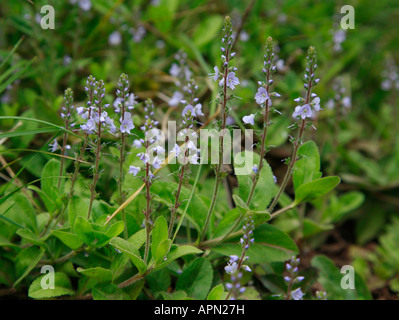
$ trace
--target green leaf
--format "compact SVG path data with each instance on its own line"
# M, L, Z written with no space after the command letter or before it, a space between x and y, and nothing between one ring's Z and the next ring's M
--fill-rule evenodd
M337 198L336 197L332 197L330 206L323 212L323 221L334 223L338 221L346 214L360 207L363 202L365 198L363 193L356 191L348 192Z
M134 246L134 245L127 241L121 238L113 238L110 242L111 245L129 257L132 262L137 268L140 274L145 274L143 273L147 271L147 266L145 262L142 260L138 251Z
M168 33L172 25L175 12L177 8L178 2L177 0L163 0L159 5L155 6L150 6L146 12L149 17L145 17L153 22L158 29Z
M67 246L72 249L75 250L79 249L83 244L83 240L82 242L77 235L72 233L58 230L54 230L50 232L59 239Z
M183 271L178 280L176 284L176 290L182 290L186 291L189 296L195 299L202 300L206 298L211 287L213 276L213 271L211 263L207 259L203 258L199 258L192 261Z
M241 212L241 214L246 214L251 213L253 216L255 226L259 225L270 220L271 217L269 213L265 210L261 211L257 211L249 209L245 202L237 195L232 195L233 199L236 206L237 207L238 207Z
M295 192L295 206L303 202L310 201L318 198L326 194L335 188L340 182L340 178L337 176L331 176L333 177L328 177L317 179L299 186Z
M53 199L57 199L59 195L59 191L57 187L58 182L60 174L60 161L55 159L50 159L46 164L44 168L43 169L41 177L42 177L41 185L41 189L51 198Z
M240 208L242 213L245 213L250 210L244 201L239 195L233 194L232 197L236 206L239 208Z
M265 211L250 211L252 212L252 216L254 221L254 225L257 226L262 224L270 220L271 216L269 212Z
M200 48L212 41L219 35L223 22L223 18L219 15L211 15L202 20L194 31L193 40L196 46Z
M0 134L0 139L6 138L17 137L27 135L33 135L42 133L46 133L59 131L59 129L55 127L49 127L45 128L42 128L30 130L24 130L9 132Z
M301 185L308 182L321 177L320 168L320 157L318 148L314 141L308 141L299 147L298 152L298 156L300 159L296 161L294 168L293 175L293 181L295 190Z
M46 243L45 243L39 239L37 235L35 234L30 230L25 228L26 229L18 229L16 233L23 238L34 244L42 247L46 247L47 246Z
M221 236L225 234L230 230L237 220L241 215L241 210L238 208L234 208L226 213L220 221L216 228L214 232L213 237L214 238Z
M35 57L28 61L25 61L17 68L15 73L12 75L5 81L0 84L0 94L12 83L17 79L28 69L31 64L35 61L36 57Z
M158 247L156 253L154 257L155 265L157 265L163 261L170 249L172 242L172 240L171 239L167 239L163 241L158 245Z
M132 300L136 300L140 294L143 289L144 285L146 284L146 280L144 279L142 279L135 282L135 283L123 289L129 295L129 299Z
M57 207L55 200L56 199L51 198L48 194L42 191L42 190L35 186L29 186L29 189L35 191L40 197L42 201L43 201L48 212L51 213L55 212L55 211Z
M253 173L252 168L254 164L260 165L260 156L254 152L248 151L235 154L234 161L235 172L238 172L237 178L239 186L238 191L239 197L246 203L253 185L253 182L251 176ZM260 211L265 210L274 195L275 185L272 170L268 163L264 159L263 163L263 167L260 173L259 179L254 192L249 208Z
M87 216L88 208L88 204L84 199L80 197L75 195L70 199L68 207L68 214L69 224L71 228L71 231L74 232L75 221L77 217L81 217L84 218Z
M85 243L91 245L94 241L95 240L94 231L91 225L88 221L81 217L77 217L74 227L75 232L79 238L81 240Z
M262 264L287 260L298 253L298 249L295 243L288 235L277 228L269 224L264 224L257 227L254 231L255 242L250 247L246 254L250 257L249 263L257 263ZM239 238L232 238L228 243L224 243L211 249L212 251L217 252L226 256L235 255L240 256L242 253L242 248L239 242Z
M189 205L187 209L187 214L194 226L200 232L205 222L206 217L203 213L208 211L208 207L198 194L194 194ZM172 206L174 202L174 198L173 194L178 187L177 183L161 181L156 181L151 187L153 193L157 195L157 197L154 197L154 201L160 202L168 206ZM190 198L191 190L184 187L181 188L180 200L182 204L177 211L181 214L185 209L189 201L183 201Z
M163 259L164 255L160 258L157 255L158 246L163 242L167 240L168 238L168 225L166 220L164 216L159 216L155 222L155 225L153 230L152 231L152 242L151 249L152 255L155 261L159 261L160 260L158 259Z
M45 252L45 248L38 248L33 246L24 249L16 256L15 261L15 269L17 277L19 277L14 284L14 288L26 277L39 262Z
M121 289L116 286L116 285L108 283L100 283L96 285L95 285L92 290L93 299L96 300L130 300L130 298L128 294Z
M355 289L343 289L341 286L341 281L345 274L341 274L340 270L338 269L330 259L325 256L320 255L314 257L311 262L312 266L316 267L320 272L319 277L319 281L327 292L327 299L332 300L368 300L372 299L371 295L364 281L359 274L355 273Z
M207 300L225 300L226 296L227 298L227 293L224 292L224 289L223 284L218 284L220 285L215 286L210 292L207 298Z
M317 223L311 219L305 218L303 221L303 239L308 238L325 231L333 229L333 225L321 224Z
M203 252L199 249L195 247L188 245L176 246L178 245L172 245L167 257L168 258L157 267L156 266L155 271L163 268L170 263L175 260L183 256L191 254L199 254Z
M122 275L125 270L125 269L128 264L130 259L125 255L121 254L117 254L119 255L115 255L111 264L110 269L112 273L112 282L114 282Z
M167 291L171 284L171 279L170 272L167 268L163 268L163 269L152 272L148 274L145 278L146 282L147 282L149 287L154 293L162 291Z
M30 202L25 195L20 192L15 194L9 199L14 202L9 209L1 215L2 219L6 220L11 223L19 226L23 228L28 228L34 232L37 232L37 225L36 214L35 210Z
M117 236L122 233L124 229L124 225L123 221L117 221L116 223L112 224L106 232L105 231L106 236L110 238L110 239Z
M186 292L181 290L182 291L176 291L172 293L166 292L161 292L159 293L164 300L192 300L192 299L187 297L187 293Z
M110 282L112 279L112 274L110 270L101 267L97 267L86 269L85 269L78 267L77 270L78 272L83 274L87 276L88 277L93 278L99 282Z
M42 278L50 275L45 274L34 281L29 288L28 295L31 298L36 299L40 299L53 298L65 295L73 295L74 293L69 278L66 274L59 272L54 272L54 283L55 289L47 288L49 289L43 289L41 284Z
M130 243L138 250L143 246L146 240L146 231L145 229L141 229L129 238L128 241Z

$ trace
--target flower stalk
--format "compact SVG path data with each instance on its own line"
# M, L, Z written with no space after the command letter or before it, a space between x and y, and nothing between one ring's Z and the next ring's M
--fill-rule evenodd
M294 119L301 119L300 127L297 138L292 140L294 147L288 168L278 192L267 210L272 213L281 195L284 191L292 174L297 158L298 150L302 141L302 137L307 124L306 118L312 117L314 111L320 111L320 104L319 106L320 99L314 94L311 93L313 88L320 80L315 78L315 72L317 68L317 57L315 47L310 47L308 51L307 60L307 65L305 75L305 82L304 87L306 90L306 99L300 98L294 100L297 102L304 102L304 106L297 106L293 114ZM312 102L310 98L314 98Z
M224 89L221 94L223 98L221 102L223 112L222 116L221 129L222 133L226 128L226 123L229 109L227 103L232 98L228 94L228 87L232 90L234 90L236 85L240 83L238 79L235 75L236 68L230 66L230 60L235 57L235 52L231 52L233 40L232 31L232 26L230 17L226 17L224 23L221 52L222 51L223 70L222 77L218 85ZM221 172L223 161L223 155L224 135L221 134L219 138L219 160L215 170L216 179L210 206L206 216L206 218L202 232L199 239L201 241L205 238L211 217L214 210L220 185L225 175ZM215 72L212 78L216 82L219 78L220 74L218 67L214 67Z

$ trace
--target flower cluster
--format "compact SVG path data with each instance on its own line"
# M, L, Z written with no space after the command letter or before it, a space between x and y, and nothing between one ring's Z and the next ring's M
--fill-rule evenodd
M242 254L240 258L235 255L231 255L228 263L225 269L226 273L230 275L231 283L226 283L226 289L229 290L228 299L231 295L234 298L238 296L238 294L245 292L246 288L241 286L240 281L242 274L241 269L242 269L248 272L252 272L251 268L243 263L250 258L246 255L247 250L249 249L250 245L254 243L253 230L254 232L254 222L253 218L251 214L247 213L244 223L243 227L244 235L240 238L240 243L242 247Z
M334 42L333 50L336 52L341 52L342 50L342 44L346 39L346 30L341 28L337 29L339 30L334 31L333 36L333 44Z
M87 107L80 107L76 108L77 113L85 122L80 126L83 132L88 135L95 134L99 136L106 127L110 133L114 133L116 129L112 119L108 115L107 111L103 110L109 107L109 104L104 104L105 92L105 88L103 80L96 81L93 76L89 76L85 90L88 97Z
M316 291L315 296L317 300L327 300L327 293L324 291Z
M170 106L175 107L179 105L180 103L184 103L184 93L189 90L188 85L190 81L192 74L186 62L187 56L186 52L179 52L174 56L178 63L173 63L171 67L169 72L172 77L176 78L175 85L178 88L174 92L168 103Z
M129 93L129 82L127 74L122 74L119 79L117 93L116 91L117 97L113 104L114 111L121 114L119 121L120 125L119 130L121 134L131 134L131 130L133 130L135 126L134 127L131 111L137 103L135 95L133 93Z
M65 126L65 130L73 128L75 124L73 119L73 115L72 111L74 110L73 99L73 94L72 90L69 88L65 90L64 97L64 106L62 106L60 115L61 117L64 121ZM53 152L57 151L60 147L56 139L55 138L51 144L49 144L50 149L48 149L52 152ZM66 140L62 149L71 150L71 146L66 144ZM67 133L67 131L64 132L64 139L66 139ZM63 154L66 150L61 150Z
M381 87L384 91L395 90L399 90L399 80L398 69L393 59L391 58L390 58L386 60L386 67L384 71L382 73L382 77L383 79L381 83Z
M70 3L73 4L78 4L79 8L84 11L89 11L91 9L92 5L91 0L70 0Z
M200 100L194 96L198 88L193 78L187 84L186 92L188 96L188 100L182 100L182 102L187 104L184 108L182 112L182 121L183 129L179 131L178 136L179 140L184 142L184 147L180 148L176 143L170 153L173 153L176 158L179 157L180 163L184 165L190 163L196 165L200 163L198 163L199 157L199 150L191 139L197 138L197 134L194 130L195 118L197 118L204 115L202 111L202 104L197 102Z
M334 80L333 87L334 96L330 99L327 101L326 106L328 109L334 109L338 106L342 106L342 112L346 113L345 112L350 109L352 104L350 95L347 94L347 91L344 85L343 77L339 77ZM335 110L338 112L341 110Z
M264 126L268 126L268 117L269 109L272 105L272 101L271 97L280 97L280 93L274 92L270 93L270 88L274 81L272 78L273 73L275 73L277 69L274 63L275 58L274 45L273 41L271 37L268 37L266 44L266 52L264 56L264 65L262 71L265 75L266 81L258 81L258 89L254 97L255 101L264 112ZM249 124L254 125L255 114L249 114L251 115L244 116L242 120L243 120L244 124ZM278 112L277 110L274 111Z
M66 123L73 127L72 118L72 111L74 110L73 99L73 94L72 90L68 88L68 89L65 90L64 96L64 100L65 106L64 105L61 109L62 111L60 114L61 117L64 121Z
M294 290L292 289L293 285L301 282L305 279L304 278L303 276L298 276L298 266L300 262L299 258L292 257L290 261L286 263L286 270L287 274L284 278L284 280L287 284L288 287L287 294L286 298L289 300L302 300L304 295L300 287L299 287Z
M310 47L308 51L307 60L307 65L304 77L304 87L307 92L306 98L299 97L293 101L297 102L302 104L296 106L295 110L292 115L294 119L300 119L304 120L307 118L311 118L315 116L315 113L321 110L320 105L320 98L316 94L312 93L312 88L317 85L320 79L316 78L315 72L317 68L317 58L316 51L314 47Z
M230 65L230 61L235 57L236 53L231 51L233 42L232 27L231 21L229 17L226 17L223 32L221 51L222 52L221 56L224 70L222 72L216 65L214 68L215 73L211 74L211 78L214 82L219 81L219 86L224 88L228 87L232 90L235 90L236 86L240 84L238 77L236 75L237 68Z
M158 145L153 146L158 139L159 141L159 133L157 128L158 122L153 120L154 112L154 106L152 101L148 99L145 104L144 110L146 114L145 115L145 121L144 125L140 127L144 134L145 139L140 139L139 143L144 145L146 149L145 152L138 153L137 155L143 163L146 171L146 180L148 177L149 183L154 178L154 174L151 170L151 167L156 170L160 168L164 158L165 150L162 146ZM137 175L141 168L133 166L129 166L129 174ZM155 157L153 156L155 152Z

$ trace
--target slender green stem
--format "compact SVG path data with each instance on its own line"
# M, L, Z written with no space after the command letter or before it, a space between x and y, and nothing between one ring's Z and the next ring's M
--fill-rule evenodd
M85 134L84 140L81 148L78 157L75 162L75 168L71 181L71 185L69 195L69 200L73 197L74 193L74 187L78 177L80 166L80 161L83 160L84 154L87 147L88 141L88 134Z
M100 151L101 145L101 139L99 134L97 137L96 149L95 158L95 163L93 177L92 183L90 187L90 193L91 191L89 207L87 217L87 219L89 219L91 214L92 208L93 203L96 196L96 195L95 191L97 182L99 178L99 174L98 169L99 171L99 161L101 153ZM99 124L100 128L101 124Z
M266 100L263 126L263 130L261 138L260 161L259 159L258 170L254 177L252 186L246 202L246 205L249 207L251 203L257 184L259 180L261 171L263 167L263 162L267 151L266 146L266 142L267 132L269 125L269 99ZM245 214L240 214L239 218L236 221L232 228L227 233L224 237L224 239L228 237L239 225L241 221ZM266 75L266 84L266 90L268 97L270 93L270 87L269 82L271 75L270 68L269 68Z
M124 177L123 172L123 167L125 160L125 133L121 132L121 143L120 147L119 168L119 177L118 181L119 187L119 204L121 205L125 200L125 196L123 188L123 181ZM124 238L128 240L128 232L127 225L126 214L125 210L122 210L121 215L122 213L122 218L124 225ZM121 116L121 120L122 125L124 123L125 109L125 92L123 92L122 109Z
M96 185L100 177L99 167L99 163L101 156L101 142L102 126L102 122L100 118L102 114L102 98L101 96L97 99L99 100L98 105L98 117L97 134L95 156L95 162L93 174L93 178L92 183L90 187L90 192L91 192L88 212L87 217L87 219L90 219L92 208L93 203L96 196ZM97 90L102 91L101 84L100 84Z
M178 187L175 198L175 202L171 210L171 218L168 230L168 237L170 238L172 234L173 230L173 226L176 218L177 212L178 209L180 205L179 201L182 185L184 177L185 165L183 165L182 164L181 169L179 176L179 182ZM188 151L187 149L186 153Z
M199 239L201 242L205 238L211 217L213 213L215 206L220 185L222 180L221 175L221 169L223 161L223 152L224 142L223 144L224 138L222 133L219 138L219 161L217 166L215 172L216 179L212 198L210 206L208 211L202 232ZM224 67L223 84L223 106L222 104L223 112L222 123L221 128L222 132L226 128L227 114L227 103L228 99L227 94L227 85L228 67ZM226 65L228 66L229 62L229 48L226 48Z
M119 193L120 197L119 202L120 206L125 200L125 195L123 189L123 166L125 159L124 154L125 150L124 146L125 144L125 140L124 133L121 133L121 139L120 154L119 181ZM126 214L125 210L122 210L122 219L124 223L124 238L128 240L128 232L127 225Z
M149 255L150 241L150 232L151 234L150 221L151 210L150 203L151 199L150 192L150 176L149 178L150 170L150 165L147 161L146 166L146 175L145 179L146 191L146 201L145 220L146 238L145 249L144 260L147 264L148 257ZM147 142L147 150L149 145L148 140Z
M65 152L66 148L67 138L67 132L66 130L68 130L68 121L67 119L65 125L65 129L63 136L63 143L61 151L61 157L60 172L59 174L60 176L58 180L58 183L57 186L59 190L61 183L61 176L63 175L64 159Z
M213 193L211 204L208 211L204 225L200 238L201 241L205 238L207 229L209 225L210 219L212 215L216 202L216 201L218 194L220 183L222 179L220 177L220 166L218 166L218 168L216 171L216 180Z
M284 191L290 178L295 164L297 160L297 155L300 144L306 123L306 119L302 119L301 123L301 127L297 138L294 143L294 148L290 163L282 183L277 194L268 209L269 212L272 213L281 195Z
M306 124L306 117L301 120L301 124L297 139L294 142L294 148L290 163L281 185L277 194L274 198L271 204L268 209L271 214L276 206L281 195L284 191L287 185L293 171L293 169L297 160L297 156L299 147L302 141L302 138ZM307 93L305 101L305 105L309 104L312 90L312 79L309 79L307 86ZM311 66L308 74L314 74L313 66Z
M199 180L202 167L202 164L200 164L198 169L196 177L193 185L192 188L187 204L183 213L181 216L174 234L174 236L172 240L172 244L173 243L176 237L182 223L187 211L193 197L197 185ZM187 228L189 228L188 226L187 224ZM188 242L190 242L189 240Z

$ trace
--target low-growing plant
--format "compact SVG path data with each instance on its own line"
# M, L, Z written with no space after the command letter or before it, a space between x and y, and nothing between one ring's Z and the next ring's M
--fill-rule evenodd
M104 299L283 299L370 298L360 277L357 281L362 289L357 296L345 293L326 274L330 269L336 280L340 273L331 261L321 255L312 259L312 267L301 269L299 242L311 239L316 246L325 231L330 230L346 213L358 208L364 199L360 192L350 192L340 195L331 192L340 182L339 176L322 176L318 145L308 137L308 132L316 130L314 122L322 110L322 99L313 91L320 81L316 47L310 47L307 52L303 81L304 95L295 99L289 114L278 107L288 101L283 92L274 92L276 65L275 43L271 37L267 38L257 91L248 103L256 107L254 113L245 115L239 125L240 151L232 155L225 149L238 127L230 122L236 99L235 88L241 85L239 69L234 66L236 37L230 17L224 19L220 46L221 61L210 76L217 93L213 102L218 108L203 108L208 102L197 97L201 84L185 61L185 54L180 52L171 72L177 88L169 102L174 111L167 115L157 112L157 107L151 99L140 100L131 91L128 75L122 74L115 86L89 75L84 88L87 97L83 104L76 104L72 90L67 88L60 114L65 126L30 118L3 116L0 120L31 121L48 126L35 132L55 134L42 152L51 157L44 166L39 179L23 185L13 185L22 169L1 187L0 209L0 283L16 291L27 289L29 298L40 299L62 297ZM278 182L267 159L268 152L274 148L269 142L270 132L283 122L290 123L292 150L283 179ZM210 148L197 144L201 130L212 127L218 133ZM220 202L223 184L229 177L239 185L228 194L232 207ZM176 137L162 134L171 115L175 117L179 131ZM50 266L54 272L54 289L47 289L43 285L49 274L39 275ZM241 136L258 141L247 148L241 143ZM313 215L304 217L305 204L314 208ZM312 286L316 283L327 291L312 292ZM293 198L286 191L291 179L293 183ZM217 161L208 165L208 154L216 157ZM257 127L261 130L246 130L245 126ZM218 152L212 152L216 142Z

